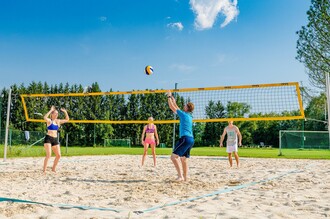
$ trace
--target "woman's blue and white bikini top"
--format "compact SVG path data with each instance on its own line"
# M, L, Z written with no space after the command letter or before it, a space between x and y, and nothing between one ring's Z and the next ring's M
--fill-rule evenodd
M59 125L53 123L53 120L52 123L46 128L49 130L58 130L59 129Z

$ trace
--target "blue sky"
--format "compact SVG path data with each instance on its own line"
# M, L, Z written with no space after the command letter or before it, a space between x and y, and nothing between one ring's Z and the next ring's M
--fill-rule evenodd
M297 37L296 33L302 26L307 24L307 12L311 1L301 0L160 0L102 0L86 1L58 0L54 1L44 0L0 0L0 88L7 87L13 84L29 84L33 81L41 81L53 85L63 83L89 85L94 82L98 82L103 92L111 89L118 91L153 89L171 89L176 82L180 88L222 86L301 81L308 86L308 79L303 65L295 59ZM144 69L147 64L153 66L154 74L150 76L145 75Z

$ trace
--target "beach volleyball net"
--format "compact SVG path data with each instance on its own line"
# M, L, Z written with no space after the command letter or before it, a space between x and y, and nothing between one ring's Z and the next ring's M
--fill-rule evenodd
M304 113L299 86L298 82L290 82L288 83L247 85L199 88L188 88L171 90L179 107L183 109L184 104L188 102L194 103L195 107L193 114L193 122L222 122L231 120L235 121L262 120L283 120L304 119ZM103 123L118 124L141 123L148 123L147 117L154 116L154 123L176 123L180 121L173 117L173 113L169 109L167 101L166 90L144 90L142 91L110 92L79 93L37 94L22 94L21 97L26 121L31 122L44 122L40 115L44 115L50 108L54 104L59 110L62 106L68 110L70 117L70 123Z

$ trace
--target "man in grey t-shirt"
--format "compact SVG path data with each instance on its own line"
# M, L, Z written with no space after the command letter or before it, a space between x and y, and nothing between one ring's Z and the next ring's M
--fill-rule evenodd
M241 140L242 142L242 136L237 126L233 125L233 121L229 121L228 124L228 125L224 130L222 136L221 134L220 143L220 147L222 147L225 136L227 134L226 152L228 153L228 156L230 167L232 167L232 153L234 153L235 158L237 166L238 168L239 164L239 157L237 151L238 153L238 146L240 146L242 145Z

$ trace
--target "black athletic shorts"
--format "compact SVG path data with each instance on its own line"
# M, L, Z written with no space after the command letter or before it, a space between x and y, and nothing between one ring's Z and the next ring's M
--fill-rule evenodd
M51 144L51 146L59 145L59 142L57 137L53 137L48 135L47 134L44 140L44 144L45 143Z

